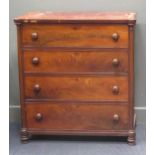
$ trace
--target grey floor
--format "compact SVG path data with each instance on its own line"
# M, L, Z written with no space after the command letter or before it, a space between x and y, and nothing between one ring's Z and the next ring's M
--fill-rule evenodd
M27 144L21 144L20 142L19 129L19 124L15 124L11 123L10 126L10 155L145 155L145 150L146 152L145 145L146 134L145 131L145 125L137 125L137 144L134 146L130 146L126 144L125 139L118 139L101 137L95 138L97 137L40 137L35 138L32 140Z

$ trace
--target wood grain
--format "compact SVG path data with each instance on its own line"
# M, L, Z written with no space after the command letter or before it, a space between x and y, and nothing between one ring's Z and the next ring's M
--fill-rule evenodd
M112 51L110 52L106 50L99 51L95 50L83 51L75 51L73 50L72 52L65 50L66 51L60 50L52 50L48 51L40 50L33 50L29 51L25 51L24 54L24 70L25 72L38 73L36 72L43 73L61 73L66 72L71 73L80 72L84 73L91 72L115 72L113 73L123 72L127 73L128 71L128 53L125 51ZM118 59L120 65L116 66L112 65L113 59ZM33 62L32 62L34 58L38 58L38 64L33 64Z
M15 18L14 20L16 23L21 22L27 23L32 21L33 23L36 22L50 22L55 21L63 23L65 21L76 21L80 22L93 21L111 22L118 21L116 22L129 21L135 21L136 19L136 13L132 12L51 12L47 11L45 12L29 12L21 16Z
M110 105L96 104L73 104L75 103L67 104L63 104L50 103L46 102L42 103L38 102L37 104L35 103L27 103L26 106L27 115L26 116L27 123L27 127L31 129L40 129L67 130L104 130L111 129L120 130L127 129L128 127L128 108L125 106ZM114 122L113 118L114 114L118 114L120 118L118 122ZM38 121L36 119L36 114L40 112L42 116L42 120Z
M40 25L36 24L31 24L29 25L24 25L23 27L22 38L22 42L23 46L30 46L49 47L47 46L54 47L83 47L96 48L94 47L103 48L127 48L128 46L128 26L124 25L108 25L78 24L74 25L70 24L44 24ZM119 37L118 41L114 41L112 38L112 33L118 33ZM33 41L31 36L33 32L38 34L38 40Z
M60 77L58 76L50 77L37 77L27 76L25 79L25 97L27 98L42 99L47 98L65 100L128 100L128 78L124 76L120 77L116 76L117 77L110 76L100 77L102 76L96 77L79 77L81 76L69 77L64 76ZM119 88L119 94L115 94L111 91L116 84ZM35 85L39 85L40 89L40 91L36 93L34 90Z

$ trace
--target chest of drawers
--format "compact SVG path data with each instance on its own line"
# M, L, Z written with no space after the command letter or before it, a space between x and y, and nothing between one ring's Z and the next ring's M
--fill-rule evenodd
M22 120L21 139L24 143L33 135L81 135L104 136L126 136L129 144L135 144L135 126L134 103L134 41L135 13L83 13L63 13L41 12L33 12L17 18L14 20L17 26L18 44L19 75L20 85L21 116Z

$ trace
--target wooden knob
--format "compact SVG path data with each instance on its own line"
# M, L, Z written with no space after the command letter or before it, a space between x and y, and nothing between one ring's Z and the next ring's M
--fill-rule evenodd
M114 114L113 116L113 120L116 122L120 121L119 120L119 115L118 114Z
M38 38L38 34L35 32L34 31L31 35L33 41L36 41Z
M112 61L112 65L115 67L119 66L119 60L116 58L115 57Z
M113 33L112 35L112 39L115 41L116 41L120 38L119 37L118 33Z
M37 94L41 89L39 84L35 84L34 86L34 90Z
M32 64L37 65L39 64L39 58L37 57L33 57L32 60Z
M44 116L40 113L37 113L35 117L35 118L37 121L41 121L43 117Z
M116 85L112 87L112 91L114 94L118 94L119 92L119 87Z

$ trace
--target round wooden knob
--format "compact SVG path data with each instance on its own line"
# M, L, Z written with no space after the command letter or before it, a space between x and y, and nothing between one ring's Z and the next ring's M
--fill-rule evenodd
M35 32L34 31L31 35L33 41L36 41L38 38L38 34Z
M34 90L37 94L41 89L39 84L35 84L34 86Z
M119 60L116 58L115 57L112 61L112 65L115 67L119 66Z
M37 113L35 117L35 118L37 121L41 121L43 117L44 116L40 113Z
M112 39L115 41L116 41L120 38L119 37L118 33L113 33L112 35Z
M116 122L120 121L119 120L119 115L118 114L114 114L113 116L113 120Z
M37 65L39 64L39 58L37 57L33 57L32 60L32 64Z
M112 87L112 91L114 94L118 94L119 92L119 87L116 85Z

